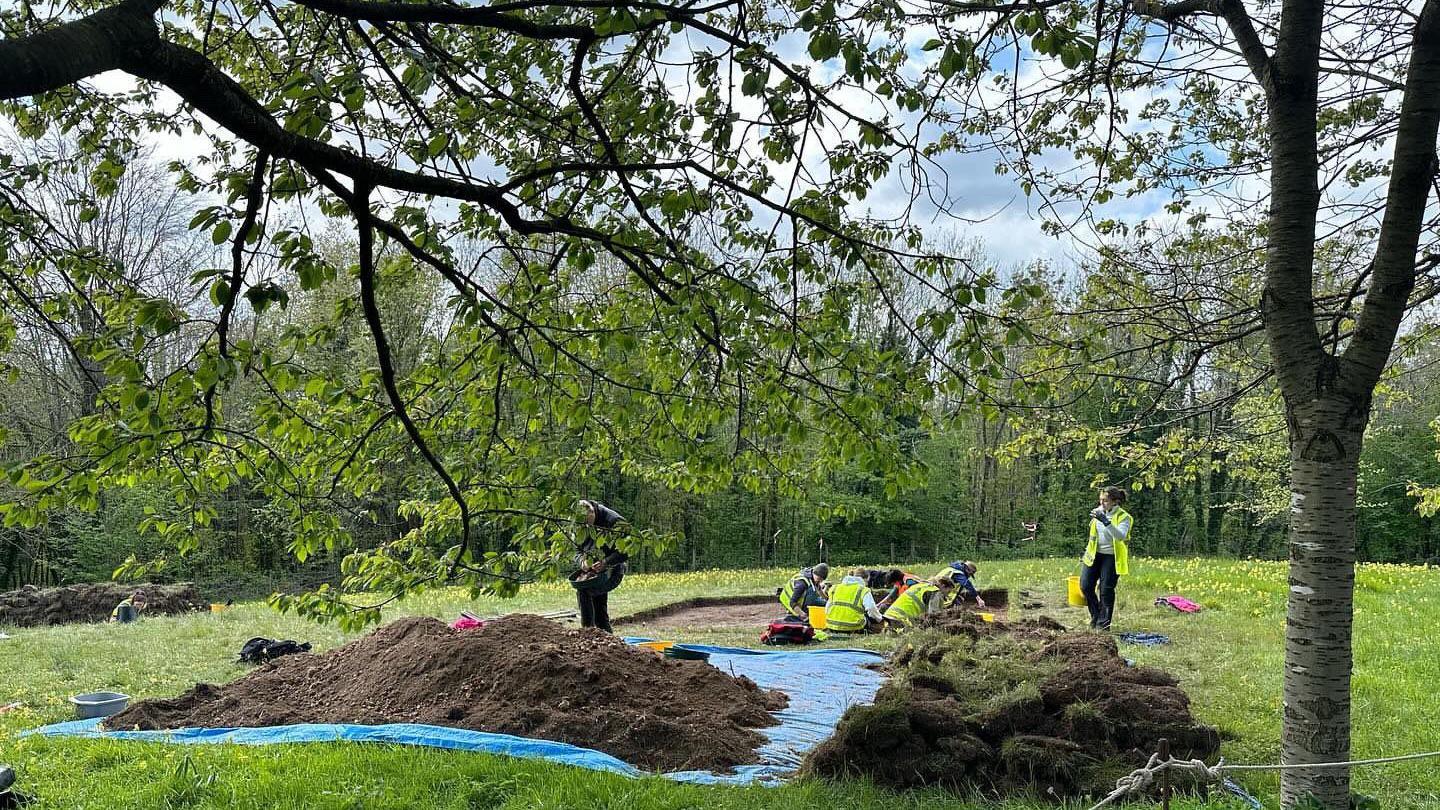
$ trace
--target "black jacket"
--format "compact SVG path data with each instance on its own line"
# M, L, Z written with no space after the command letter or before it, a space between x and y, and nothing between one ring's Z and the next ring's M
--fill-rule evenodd
M595 519L594 528L599 531L587 532L587 536L579 547L582 557L598 549L603 556L608 569L624 563L628 560L628 556L609 543L599 541L600 535L613 535L621 524L626 522L623 516L598 501L591 501L595 508Z

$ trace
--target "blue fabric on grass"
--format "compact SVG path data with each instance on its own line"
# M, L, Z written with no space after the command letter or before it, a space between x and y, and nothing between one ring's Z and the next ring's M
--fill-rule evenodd
M1168 636L1156 633L1138 632L1127 632L1118 634L1116 638L1123 642L1145 646L1155 646L1167 644L1171 641Z
M768 739L758 750L761 764L740 766L728 774L694 771L668 773L666 777L680 781L704 784L777 784L796 770L807 752L829 736L845 710L853 704L871 702L885 676L864 667L884 660L880 654L863 650L826 649L795 651L772 651L698 645L685 645L710 654L709 664L734 675L751 677L760 687L784 692L791 698L787 708L775 713L779 725L757 730ZM29 732L50 736L98 737L183 743L231 743L253 745L341 740L427 746L535 758L631 776L644 775L638 768L603 752L550 741L421 724L356 725L342 724L306 724L259 728L217 729L186 729L166 731L101 731L98 719L57 723ZM644 639L627 638L631 643Z

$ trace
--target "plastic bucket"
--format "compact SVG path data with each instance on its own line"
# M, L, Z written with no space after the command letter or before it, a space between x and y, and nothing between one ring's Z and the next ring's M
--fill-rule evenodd
M979 612L978 614L981 619L986 622L995 622L995 614L987 612Z
M809 606L808 611L809 623L813 629L820 630L826 629L827 625L826 616L826 608L823 606Z
M222 603L210 603L210 611L213 613L219 613L226 609L226 605Z
M1068 586L1067 601L1070 606L1079 607L1083 607L1088 604L1081 590L1080 583L1080 576L1068 576Z
M118 713L126 708L128 704L128 696L122 693L107 691L78 694L69 699L76 711L76 716L81 719L87 719L101 717L108 717Z

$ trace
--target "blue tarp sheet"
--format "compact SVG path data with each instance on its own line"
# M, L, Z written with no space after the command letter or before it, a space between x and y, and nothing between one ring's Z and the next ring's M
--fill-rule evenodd
M825 649L784 652L698 645L685 645L711 654L710 663L723 671L751 678L762 687L783 691L791 698L787 709L775 713L780 725L759 730L768 740L758 750L761 764L738 767L730 774L692 771L664 774L679 781L708 784L777 784L797 769L806 752L828 737L848 706L871 701L884 676L864 667L884 659L877 653L860 650ZM32 732L49 736L99 737L186 743L230 743L251 745L344 740L427 746L544 759L577 766L635 776L643 775L636 767L602 752L550 741L421 724L356 725L340 724L306 724L259 728L186 729L167 731L101 731L98 720L79 720L45 726Z

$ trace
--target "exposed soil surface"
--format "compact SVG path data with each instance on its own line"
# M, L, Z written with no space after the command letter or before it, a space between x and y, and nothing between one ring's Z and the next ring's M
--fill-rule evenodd
M185 583L170 585L103 583L86 583L46 589L30 586L0 594L0 625L37 626L106 621L117 604L138 590L146 593L147 607L142 615L158 615L175 614L208 609L208 602L202 600L193 583Z
M1195 722L1187 698L1171 675L1154 668L1125 666L1112 637L1094 633L1069 633L1048 617L1014 623L985 623L964 611L953 610L925 620L927 626L896 650L890 661L892 680L881 688L873 705L849 709L833 736L809 755L806 770L827 777L863 775L897 789L935 786L1000 795L1023 793L1064 796L1108 794L1116 777L1144 764L1162 737L1170 740L1176 758L1211 757L1220 747L1216 729Z
M614 620L613 625L638 624L660 628L693 627L761 627L786 612L774 594L715 597L697 597L648 609Z
M571 629L537 616L515 615L493 621L478 630L455 631L439 620L421 617L401 619L328 653L286 656L224 686L201 684L177 698L142 701L105 722L108 728L253 727L309 722L372 724L414 722L548 739L600 750L651 770L720 769L758 761L755 749L765 738L753 729L776 724L771 712L789 702L782 693L762 690L746 677L733 677L704 662L669 659L594 629Z

